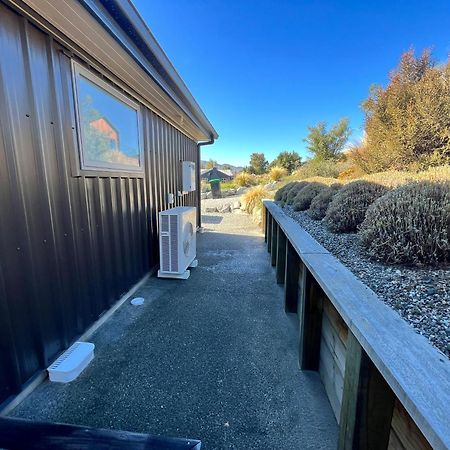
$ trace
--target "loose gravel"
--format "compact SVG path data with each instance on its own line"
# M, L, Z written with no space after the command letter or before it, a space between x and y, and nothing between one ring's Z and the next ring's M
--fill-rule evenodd
M285 207L284 211L301 225L307 232L336 257L361 280L375 292L381 300L388 304L406 320L421 334L427 337L431 343L450 358L450 267L420 267L390 266L369 259L360 245L356 233L342 234L336 234L328 231L322 222L311 219L306 212L295 212L289 207Z

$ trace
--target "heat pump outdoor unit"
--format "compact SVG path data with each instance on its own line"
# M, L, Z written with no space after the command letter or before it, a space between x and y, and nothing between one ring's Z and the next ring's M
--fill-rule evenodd
M160 243L160 269L158 272L158 277L165 278L172 278L185 279L189 278L190 272L187 268L197 267L196 252L196 207L176 207L159 213L160 233L159 241Z

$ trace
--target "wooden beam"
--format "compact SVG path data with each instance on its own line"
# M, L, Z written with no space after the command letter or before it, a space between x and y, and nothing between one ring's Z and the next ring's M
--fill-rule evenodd
M201 441L193 439L171 438L131 432L103 429L98 429L73 425L50 423L42 423L20 419L0 418L0 448L56 450L72 449L127 450L142 450L146 449L159 450L200 450Z
M262 223L264 228L264 241L267 242L268 232L267 234L268 220L267 222L268 215L268 211L266 207L264 206L263 205L262 215L263 215L262 219Z
M276 278L278 284L283 284L285 280L286 256L286 246L287 240L286 236L281 228L282 227L277 227L277 241L276 264Z
M277 252L278 240L277 242L278 234L278 225L276 221L272 219L271 227L272 225L271 238L271 265L274 266L276 265Z
M271 214L267 210L267 248L269 253L271 252L272 246L271 248L272 234L272 225L273 219Z
M378 371L353 334L349 332L347 342L347 350L343 396L340 419L340 426L339 449L364 449L383 450L388 448L393 413L395 401L395 396L391 389Z
M325 295L320 287L306 267L304 265L300 279L300 290L298 310L299 318L299 365L302 370L309 370L318 371L320 362L320 349L322 320L323 302Z
M299 274L300 258L289 240L287 240L286 247L285 277L285 312L293 313L297 313L297 307L299 287Z

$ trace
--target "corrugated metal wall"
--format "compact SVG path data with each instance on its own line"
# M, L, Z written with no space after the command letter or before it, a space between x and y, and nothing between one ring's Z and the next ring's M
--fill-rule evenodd
M76 127L74 115L70 58L52 38L0 2L0 331L0 403L18 392L38 372L48 366L51 361L158 262L157 215L159 210L167 208L167 192L177 193L181 184L181 159L199 162L196 144L157 115L144 107L145 177L72 176L71 157L77 146ZM197 205L195 193L176 198L176 205Z

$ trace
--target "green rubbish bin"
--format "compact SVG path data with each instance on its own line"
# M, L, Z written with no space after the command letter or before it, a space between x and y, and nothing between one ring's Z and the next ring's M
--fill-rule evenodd
M210 179L209 181L211 189L212 194L212 198L221 198L221 180L219 179Z

